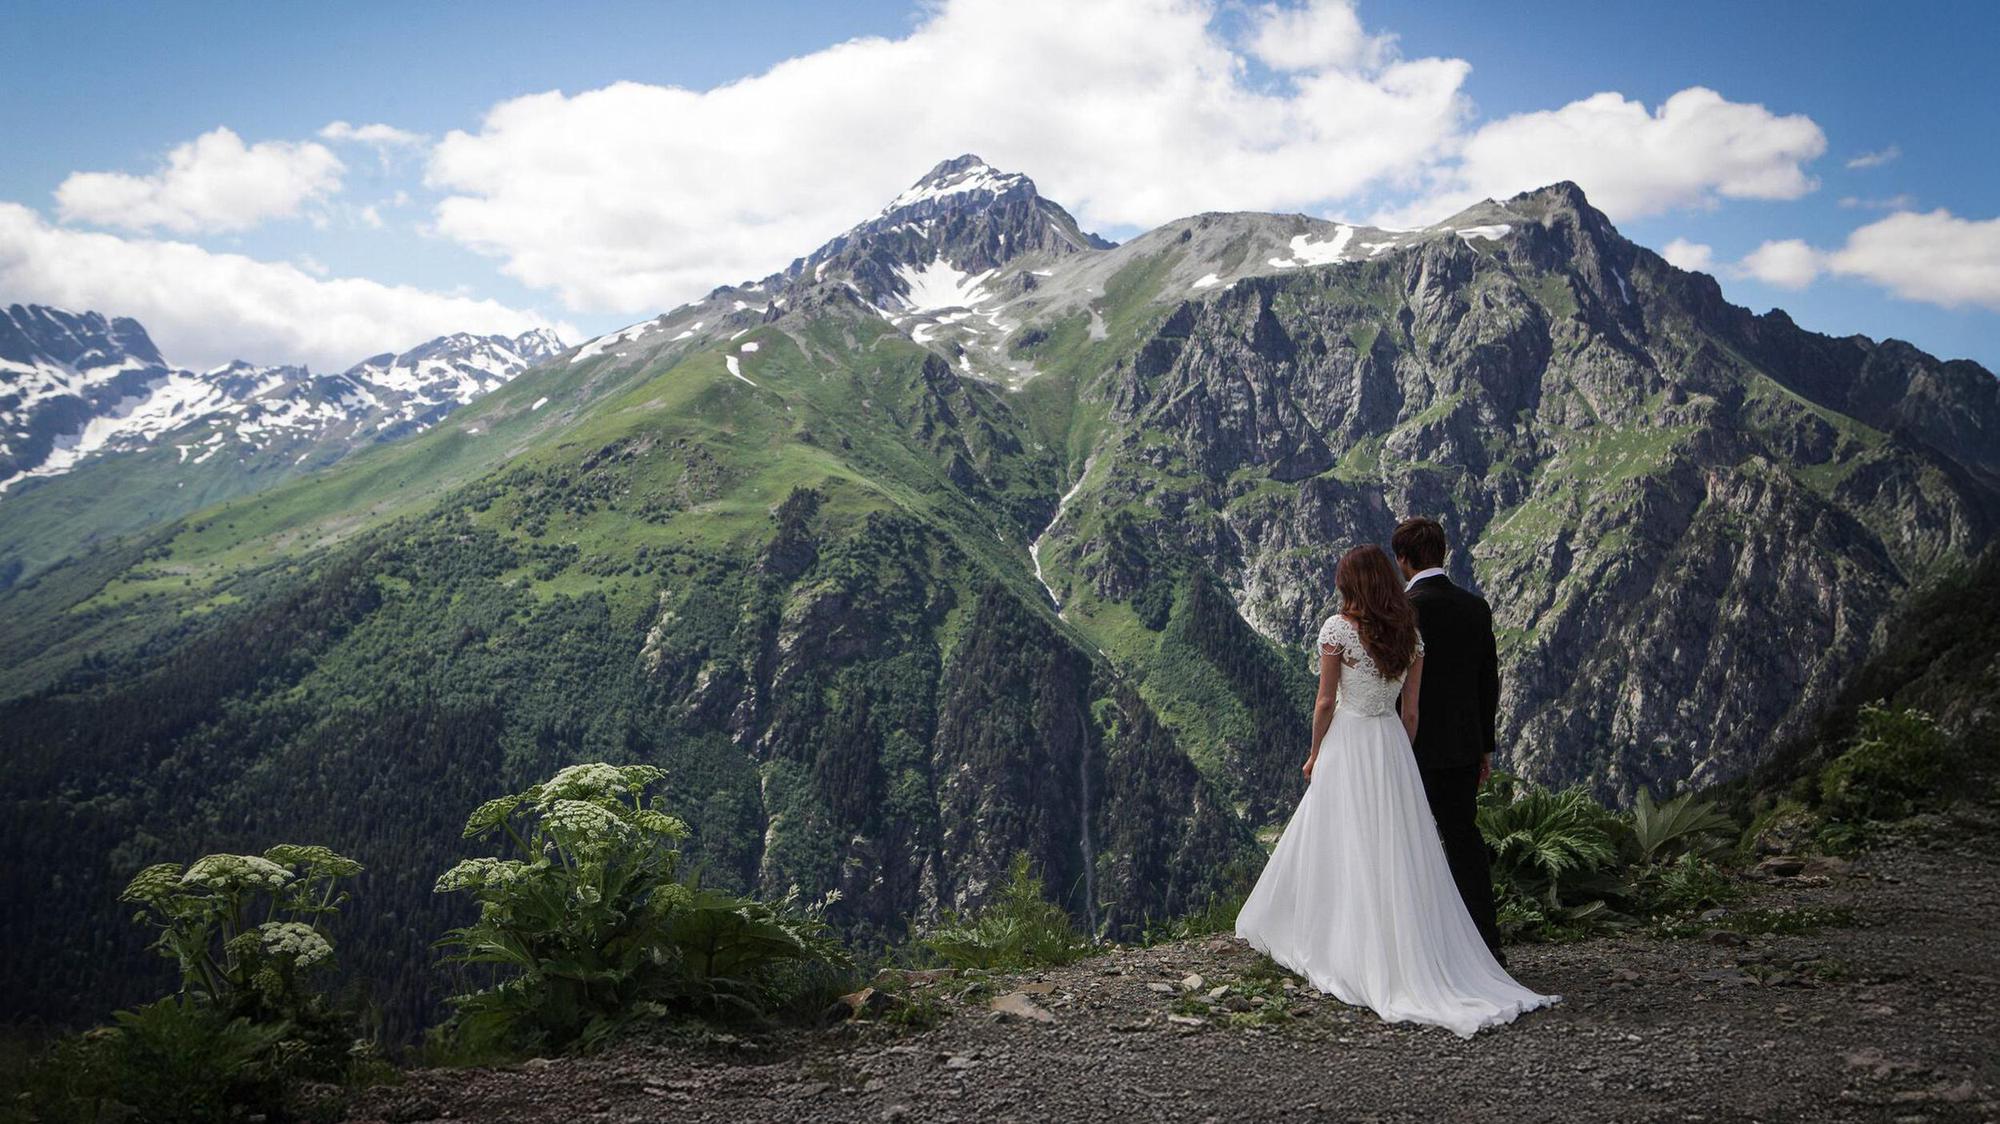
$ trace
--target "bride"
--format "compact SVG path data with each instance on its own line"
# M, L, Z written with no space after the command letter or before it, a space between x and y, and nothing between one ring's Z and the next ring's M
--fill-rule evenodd
M1344 1003L1369 1006L1388 1022L1408 1021L1445 1027L1464 1037L1560 999L1516 984L1486 947L1453 882L1412 755L1425 650L1413 610L1389 557L1377 546L1363 544L1342 556L1335 576L1342 609L1319 632L1319 680L1311 753L1304 765L1309 787L1239 915L1235 932L1249 944Z

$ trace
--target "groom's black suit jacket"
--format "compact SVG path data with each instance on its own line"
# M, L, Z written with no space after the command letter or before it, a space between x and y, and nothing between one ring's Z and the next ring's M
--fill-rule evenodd
M1482 597L1458 587L1442 575L1424 579L1409 590L1426 650L1419 692L1419 724L1413 752L1420 769L1440 769L1471 766L1494 748L1499 689L1497 650L1490 607Z

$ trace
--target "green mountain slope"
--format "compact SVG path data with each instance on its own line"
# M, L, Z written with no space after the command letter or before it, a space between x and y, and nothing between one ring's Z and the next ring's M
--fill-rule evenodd
M1725 305L1712 283L1623 240L1569 184L1479 208L1425 231L1377 231L1294 216L1197 215L1107 249L1027 182L965 158L942 165L901 201L790 267L564 353L411 438L55 567L0 595L0 735L11 866L0 936L27 950L0 981L30 1011L60 1016L144 993L136 936L103 929L126 872L158 858L292 837L330 844L370 865L347 950L401 1029L417 1025L447 981L424 968L427 942L461 917L429 885L458 854L459 817L480 799L584 759L661 763L709 876L730 886L844 892L834 916L857 939L886 943L981 896L1026 851L1078 918L1122 934L1196 906L1256 857L1252 831L1281 821L1296 797L1311 686L1305 640L1334 606L1332 560L1412 511L1438 515L1462 544L1453 572L1489 595L1504 628L1505 762L1547 782L1589 780L1610 795L1745 772L1873 649L1876 624L1930 572L1981 550L2000 518L2000 395L1990 374L1891 343L1829 339Z

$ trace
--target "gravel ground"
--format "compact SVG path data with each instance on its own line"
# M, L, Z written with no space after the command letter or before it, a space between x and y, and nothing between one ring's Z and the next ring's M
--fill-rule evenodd
M1258 972L1261 958L1227 936L1119 952L1038 974L987 981L969 997L965 979L933 984L952 1012L929 1030L911 1030L863 1020L731 1045L631 1044L595 1058L538 1059L509 1069L414 1070L405 1084L366 1091L350 1106L348 1120L396 1124L432 1120L610 1122L651 1120L782 1121L1356 1120L1361 1121L1947 1121L2000 1119L2000 858L1981 847L1956 850L1901 849L1868 856L1847 868L1821 861L1773 883L1741 909L1808 906L1852 909L1853 922L1785 936L1712 933L1671 941L1640 935L1509 949L1514 973L1528 986L1567 997L1562 1005L1463 1041L1440 1029L1397 1026ZM1020 1015L995 1014L987 1004L1007 992ZM1291 1016L1270 1025L1242 1025L1280 1008Z

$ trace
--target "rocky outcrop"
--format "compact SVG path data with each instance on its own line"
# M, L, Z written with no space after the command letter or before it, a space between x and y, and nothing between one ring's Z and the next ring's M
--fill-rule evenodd
M1435 515L1460 547L1451 568L1492 600L1503 636L1503 763L1550 782L1588 781L1609 798L1734 776L1809 717L1870 650L1882 615L1933 570L1974 556L1999 528L2000 383L1976 365L1941 363L1902 343L1830 339L1723 304L1710 279L1683 273L1623 239L1571 184L1468 211L1448 225L1504 234L1435 238L1397 254L1243 281L1168 312L1106 389L1116 417L1097 474L1073 503L1084 526L1091 511L1157 510L1165 518L1108 518L1096 543L1050 542L1048 551L1110 599L1129 596L1105 559L1115 528L1124 569L1210 567L1234 589L1242 615L1281 647L1299 646L1334 605L1332 561L1347 544L1385 540L1401 515Z

